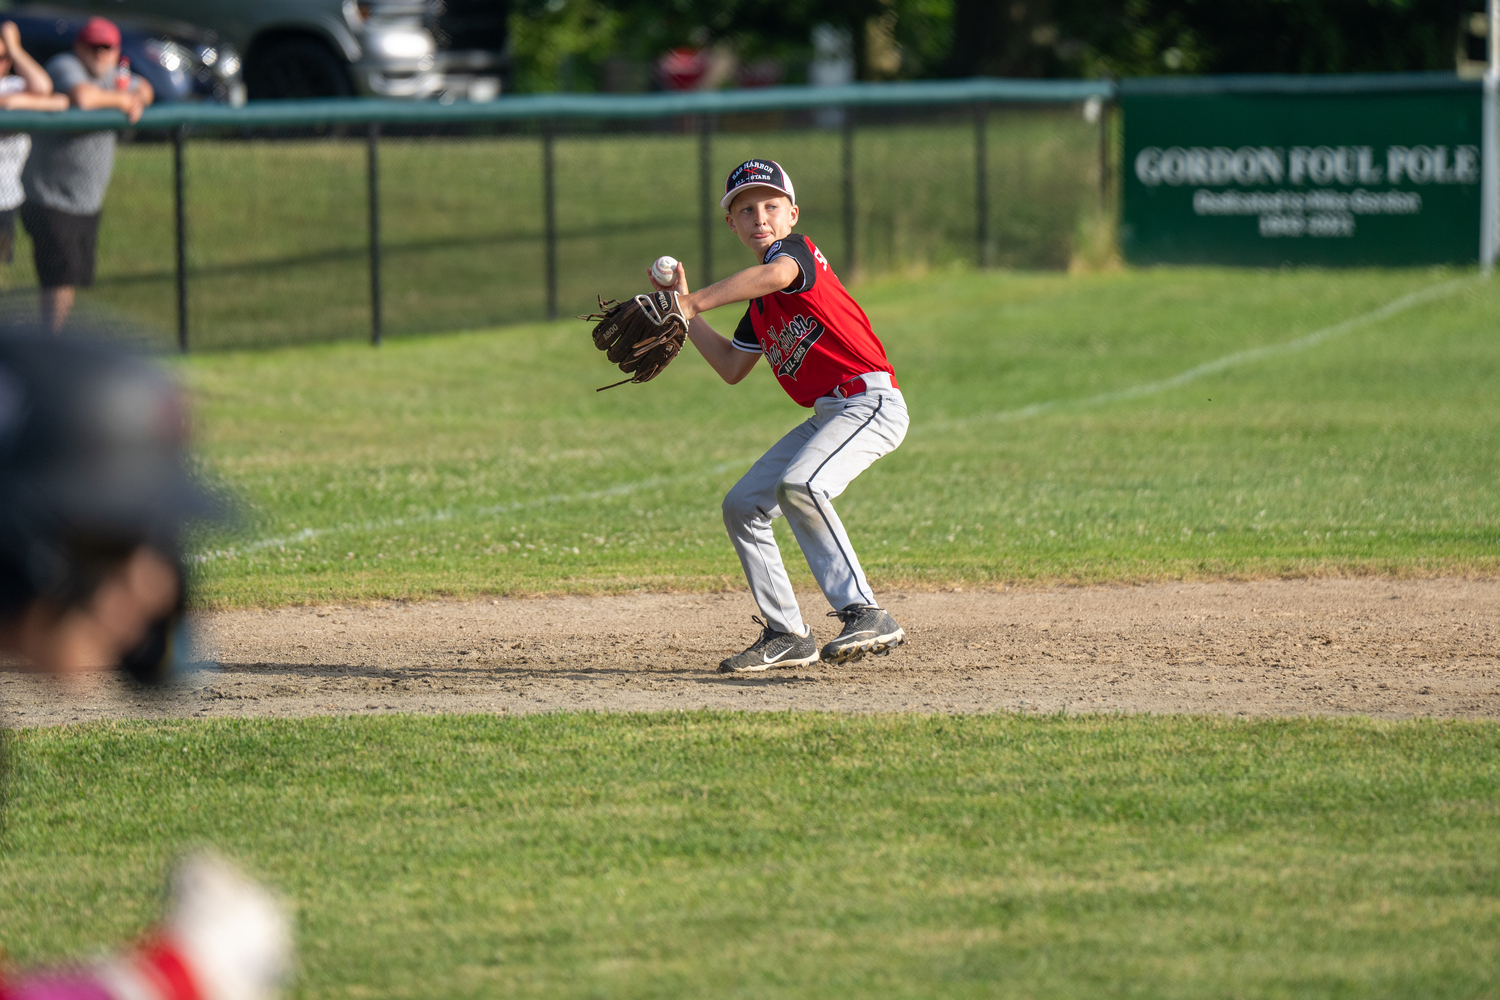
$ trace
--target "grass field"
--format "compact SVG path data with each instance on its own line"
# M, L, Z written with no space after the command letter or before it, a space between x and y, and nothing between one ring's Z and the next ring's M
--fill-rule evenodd
M1493 723L988 716L960 718L659 714L140 723L25 731L10 737L7 823L0 837L0 944L21 964L95 952L143 927L169 857L186 844L217 843L289 894L299 910L297 997L980 997L1500 997L1500 729ZM914 417L908 442L862 477L839 503L876 585L925 587L1320 574L1493 574L1496 570L1497 286L1460 271L1154 271L1075 276L953 269L865 282L856 290L891 353ZM395 340L378 350L353 344L196 356L175 363L194 394L204 470L243 502L239 525L195 538L198 603L218 607L453 595L722 588L742 585L717 512L722 492L773 439L802 417L765 372L726 388L691 351L654 384L594 393L613 376L579 322L558 322Z
M317 139L244 141L195 136L185 146L190 317L196 350L368 337L370 331L366 151L363 135L331 135ZM424 333L541 319L546 315L541 144L535 135L386 138L380 152L385 327L389 333ZM697 136L677 123L646 123L639 132L562 134L556 144L559 304L563 316L585 311L600 293L638 288L645 268L659 253L670 252L702 276ZM976 255L974 126L966 110L913 123L872 125L857 131L855 173L858 256L862 271L871 275L974 261ZM1097 130L1071 109L991 114L987 140L992 261L1003 266L1066 268L1079 216L1097 208ZM98 283L84 298L141 320L176 343L171 146L143 142L121 146L101 228ZM730 122L714 137L713 164L718 177L750 156L778 158L794 172L806 231L843 267L841 131L791 130L771 115L763 120ZM744 250L721 225L714 231L715 270L721 276L743 265ZM23 232L16 262L0 278L15 289L34 286L29 243Z
M946 271L863 284L857 291L891 354L914 418L906 444L859 479L839 504L876 586L940 586L1321 574L1493 573L1497 564L1494 500L1500 439L1500 343L1491 335L1500 289L1445 271L1244 272L1166 269L1087 276ZM717 504L740 472L802 415L762 369L736 388L722 385L692 349L655 383L595 393L613 371L591 347L584 323L571 321L393 342L377 350L354 344L193 357L180 366L196 397L205 467L245 500L237 529L200 540L200 600L211 607L447 595L738 587L740 570L724 537ZM1313 346L1234 360L1240 351L1292 343L1425 289L1456 281L1423 303L1343 329ZM1205 364L1210 369L1177 384L1161 383ZM725 331L738 319L731 311L715 319Z
M670 714L650 716L457 717L106 725L26 732L13 738L11 800L0 874L0 939L20 963L93 952L141 930L168 859L184 846L213 841L263 874L293 899L299 914L299 997L1348 997L1475 998L1500 996L1500 768L1495 725L1313 720L1251 722L1182 718L940 718Z

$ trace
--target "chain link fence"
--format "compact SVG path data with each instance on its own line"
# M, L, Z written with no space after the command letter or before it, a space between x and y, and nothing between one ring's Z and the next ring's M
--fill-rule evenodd
M753 156L781 161L797 184L801 231L817 242L846 280L963 264L1020 268L1067 268L1082 220L1098 214L1106 198L1107 115L1090 114L1111 96L1105 84L1090 82L963 81L947 83L621 97L557 95L462 107L366 101L155 109L121 140L102 214L94 283L79 291L79 304L134 320L181 349L208 350L471 329L587 312L600 292L609 298L640 290L649 261L666 252L685 262L694 288L754 262L724 224L718 201L728 169ZM24 299L38 283L25 230L3 281L12 295ZM72 112L13 124L51 129L87 117L91 127L117 123L96 112Z

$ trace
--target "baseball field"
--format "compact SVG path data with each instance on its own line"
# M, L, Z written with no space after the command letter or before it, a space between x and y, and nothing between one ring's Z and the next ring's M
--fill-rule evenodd
M907 441L839 501L876 586L945 587L1325 574L1454 575L1492 572L1500 562L1492 521L1497 437L1492 385L1500 354L1486 326L1500 292L1461 273L1417 271L1244 273L1165 270L1080 277L950 272L865 285L859 296L886 344L914 417ZM720 589L742 579L717 511L724 492L762 451L802 416L763 372L729 388L691 351L656 382L595 393L615 372L592 348L581 321L392 342L378 351L356 344L194 357L181 371L197 395L205 465L245 502L239 527L200 540L201 600L210 607L446 596ZM732 331L737 311L713 319Z
M239 502L237 521L193 539L197 600L211 619L270 625L232 648L247 677L328 671L378 681L401 636L370 629L357 649L344 616L426 615L447 631L404 664L413 683L463 668L466 688L444 701L335 702L274 719L245 699L235 718L195 718L233 693L209 676L171 713L126 698L115 719L13 731L0 874L0 943L21 964L91 952L146 925L166 862L185 845L215 843L284 892L298 910L297 997L518 996L1500 997L1500 666L1492 646L1500 348L1492 333L1500 288L1466 271L1162 270L1079 275L938 271L865 283L856 291L890 352L914 419L906 444L859 479L839 505L877 591L910 600L910 646L861 665L845 687L888 671L916 691L948 670L1014 683L1125 666L1154 686L1153 714L999 711L971 698L958 710L815 712L816 670L763 681L780 711L472 712L493 688L574 666L574 682L651 680L703 688L719 658L750 639L707 601L753 610L719 521L718 500L742 470L800 414L762 371L730 389L690 352L654 383L594 393L613 376L576 321L353 345L196 356L177 365L193 395L203 471ZM1411 688L1394 711L1309 696L1238 712L1183 693L1210 671L1227 690L1269 676L1304 691L1379 663L1365 688ZM1195 630L1196 661L1129 633L1129 615L1089 633L1098 601L1145 597ZM1423 710L1421 698L1460 670L1470 687L1452 712ZM1271 613L1264 629L1220 640L1209 619ZM1317 601L1337 587L1366 589L1313 628ZM1416 612L1384 612L1385 597L1419 598ZM1130 662L1109 658L1110 643L1137 643Z

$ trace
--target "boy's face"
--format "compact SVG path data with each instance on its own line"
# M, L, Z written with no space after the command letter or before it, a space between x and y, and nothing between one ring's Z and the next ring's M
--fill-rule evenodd
M741 192L730 204L726 220L741 242L758 255L762 255L772 243L789 235L798 220L799 210L785 194L768 187L751 187Z

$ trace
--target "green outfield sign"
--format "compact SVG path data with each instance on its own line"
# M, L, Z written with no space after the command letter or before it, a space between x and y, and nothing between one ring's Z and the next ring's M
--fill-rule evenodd
M1477 84L1447 75L1405 74L1338 78L1245 78L1126 81L1120 87L1124 126L1122 247L1130 263L1199 263L1263 266L1302 264L1343 266L1470 263L1479 259L1481 95Z

